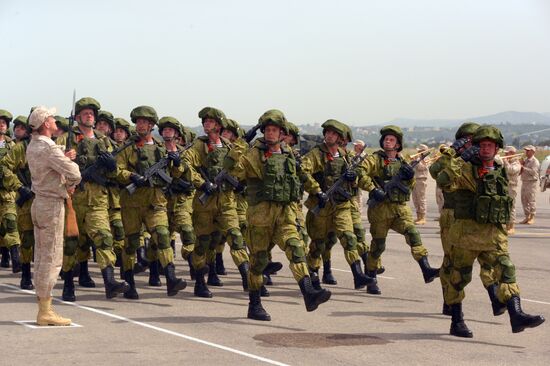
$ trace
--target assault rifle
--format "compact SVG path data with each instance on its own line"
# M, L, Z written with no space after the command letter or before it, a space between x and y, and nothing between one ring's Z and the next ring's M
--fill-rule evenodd
M100 173L101 165L96 161L91 165L89 166L81 172L82 180L79 186L80 189L83 190L85 181L91 181L96 183L102 186L107 186L108 182L107 178L102 174ZM123 145L118 148L111 153L114 158L125 149L139 140L139 136L135 136L131 136L125 141Z
M353 157L351 163L346 170L330 188L325 192L329 200L332 201L335 194L339 194L343 196L348 200L353 197L342 187L345 182L344 176L350 171L354 171L363 161L367 157L366 146L362 149L361 153ZM319 213L322 207L318 203L311 211L316 215Z
M150 187L153 187L153 178L156 176L160 178L168 184L172 183L172 177L166 173L165 169L168 165L170 160L168 156L165 156L149 168L144 172L143 176L148 182ZM124 188L131 194L135 192L138 187L135 183L131 183ZM193 145L193 141L184 146L182 150L176 151L179 156Z
M246 133L244 137L247 143L250 143L255 138L257 131L261 126L261 124L259 123L253 127L248 131Z
M27 180L20 170L18 170L16 174L17 177L22 184L22 185L27 187L27 188L31 189L32 183ZM21 196L21 195L16 199L15 203L16 203L18 207L22 207L25 202L29 200L33 195L34 197L34 193L33 192L32 196Z
M400 174L395 174L388 182L384 183L375 179L375 181L380 187L384 192L386 198L393 188L397 188L405 194L409 192L409 188L403 183ZM410 163L410 166L413 168L417 165L428 156L432 153L430 150L421 153L419 158ZM377 200L372 197L368 199L367 204L370 207L374 207L384 200Z
M238 180L234 177L228 173L226 169L222 169L216 176L213 181L214 189L220 188L223 183L226 182L230 184L236 190L240 185ZM199 200L203 206L207 201L211 194L207 193L208 192L204 192L199 196ZM201 167L201 174L206 181L210 182L207 176Z

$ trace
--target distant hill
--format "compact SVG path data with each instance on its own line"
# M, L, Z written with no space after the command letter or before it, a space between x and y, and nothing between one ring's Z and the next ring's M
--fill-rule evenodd
M473 121L485 124L494 124L509 123L513 125L538 124L543 125L550 125L550 112L546 113L528 112L507 111L490 115L461 119L434 119L424 120L420 119L398 118L388 122L391 124L395 124L402 127L454 127L466 121Z

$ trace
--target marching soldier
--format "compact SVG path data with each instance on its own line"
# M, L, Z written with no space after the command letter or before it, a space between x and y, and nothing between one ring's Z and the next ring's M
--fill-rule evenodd
M516 157L510 157L516 154L516 148L513 146L506 146L505 151L505 157L503 160L503 164L507 175L509 180L508 187L508 191L509 195L513 200L510 213L510 220L508 224L507 222L506 228L508 232L508 235L513 235L515 232L515 220L516 214L515 206L517 194L519 177L521 170L522 166L519 159Z
M375 277L380 266L379 260L386 247L386 238L389 230L391 229L405 236L406 242L410 247L413 258L419 263L425 283L431 283L439 274L439 269L431 267L428 261L428 250L423 246L420 234L414 224L411 210L407 203L410 198L411 189L414 185L414 170L403 158L400 153L403 148L403 132L398 126L389 125L384 127L380 130L381 136L379 143L382 149L369 156L364 160L359 172L364 184L369 192L370 202L367 214L370 224L370 232L372 237L367 264L369 277ZM407 189L406 193L394 186L387 193L384 189L385 184L391 181L396 176ZM374 294L382 294L377 283L367 286L367 293Z
M422 225L426 224L426 194L428 174L428 165L426 161L422 159L414 168L415 185L412 192L412 197L417 216L415 223L417 225ZM416 149L418 153L426 151L430 148L424 144L420 144Z
M528 145L524 147L526 158L520 161L522 167L520 175L522 183L521 192L521 199L525 217L521 224L525 224L532 225L534 222L536 211L536 193L538 188L540 163L535 156L536 148L532 145Z
M470 338L474 336L465 324L462 309L462 301L465 296L464 289L471 280L473 262L477 259L481 259L493 268L498 282L497 296L499 301L507 306L513 333L521 332L526 328L536 327L546 320L540 315L533 316L523 312L520 303L520 292L516 280L515 268L509 256L507 234L502 225L509 223L510 207L513 200L508 194L508 180L504 168L493 160L504 143L501 132L493 126L487 125L478 128L473 135L473 147L461 153L460 159L451 159L448 166L436 177L438 184L456 192L454 214L455 222L450 228L449 239L452 244L450 251L451 272L449 285L445 292L445 302L451 306L452 320L450 330L451 335Z
M246 180L247 188L247 198L249 205L247 215L249 228L246 232L246 239L251 255L251 265L249 275L249 297L248 318L256 320L268 321L272 319L261 305L260 289L264 282L263 273L269 262L268 251L271 243L274 243L284 251L290 263L290 268L302 292L307 311L314 311L321 304L329 300L331 293L327 290L314 288L306 266L305 247L296 228L296 219L294 203L300 196L300 180L296 172L296 161L290 148L282 144L283 132L287 132L286 118L279 110L269 110L262 115L259 120L264 137L257 139L252 148L242 155L236 149L228 153L234 163L239 167L238 176L241 180Z
M110 138L102 133L93 129L100 107L99 101L89 97L78 99L75 105L75 116L78 126L72 126L72 145L76 151L76 161L82 173L82 182L76 190L72 198L77 220L79 232L78 244L75 249L70 240L65 240L63 263L63 274L64 282L63 299L67 301L75 301L74 289L72 272L76 261L80 264L79 285L83 287L95 287L95 283L90 276L88 266L91 245L95 245L98 264L101 270L105 287L106 298L113 298L128 289L128 284L124 282L116 282L114 275L114 268L116 257L113 248L113 239L109 219L109 190L105 183L99 183L98 179L102 178L105 182L116 177L117 173L116 161L110 153L113 149ZM65 146L70 135L67 133L57 138L56 143ZM99 167L95 172L84 174L90 166L95 164Z
M133 109L131 113L131 118L135 125L139 141L117 155L116 160L119 167L118 179L121 184L127 184L132 183L136 188L133 194L127 189L121 190L120 199L122 216L126 237L123 258L124 277L130 286L128 290L124 292L124 297L130 299L139 299L136 289L133 270L135 259L135 254L141 243L142 224L151 235L151 246L156 251L167 282L167 296L174 296L187 285L185 280L175 277L174 253L170 245L170 236L167 212L167 201L162 189L167 187L168 183L161 177L169 174L174 178L178 178L184 173L185 169L179 153L172 151L168 152L163 143L152 137L152 130L158 122L157 112L150 106L140 106ZM166 168L151 176L147 176L149 169L164 158L169 160Z
M15 204L15 200L16 192L0 184L0 248L2 248L2 267L9 267L9 257L11 257L12 265L12 272L17 273L21 271L21 265L19 257L19 253L20 239L17 230L17 216ZM14 148L15 142L7 135L10 123L13 118L11 113L5 110L0 110L0 159ZM0 165L0 183L4 174L5 167Z
M302 176L305 190L310 194L305 203L309 210L306 216L306 224L308 233L311 238L309 252L307 257L310 270L314 276L312 280L315 286L319 288L318 270L322 261L322 256L333 245L337 238L344 249L344 254L353 274L355 288L359 289L376 281L363 273L357 248L357 238L354 232L351 210L353 191L357 183L357 173L348 169L350 159L345 150L340 145L346 137L347 131L345 125L335 120L328 120L321 126L323 130L324 142L316 146L302 158ZM342 175L345 182L342 187L343 192L336 192L332 197L328 197L326 192ZM312 211L317 205L320 209L317 215Z
M58 115L56 116L55 117L56 124L57 126L57 130L53 132L52 137L52 141L56 141L57 137L58 137L69 131L69 121L64 117Z
M234 263L238 267L242 282L243 289L248 291L248 280L249 260L240 228L236 209L235 186L230 183L227 175L216 183L216 178L225 173L229 174L234 166L228 164L227 154L234 149L242 153L240 148L221 136L221 130L227 126L225 114L221 110L210 107L204 107L198 115L202 122L205 135L197 138L191 148L184 154L187 164L192 168L193 178L193 184L197 190L193 202L193 222L195 234L197 238L196 249L192 257L192 264L195 271L196 281L194 294L199 297L212 297L211 293L204 282L204 275L208 270L208 279L207 284L213 286L223 286L217 275L215 265L215 248L226 236Z

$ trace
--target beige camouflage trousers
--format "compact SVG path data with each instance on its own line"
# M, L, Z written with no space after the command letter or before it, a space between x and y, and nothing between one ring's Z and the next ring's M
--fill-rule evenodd
M527 216L532 214L532 215L536 214L536 192L538 188L538 181L534 180L535 181L522 181L521 194L521 199L523 207L524 213Z
M415 186L412 192L412 198L413 202L417 215L426 215L426 199L427 179L417 179Z

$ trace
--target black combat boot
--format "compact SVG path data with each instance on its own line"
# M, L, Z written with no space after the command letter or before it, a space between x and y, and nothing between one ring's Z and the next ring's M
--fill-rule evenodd
M366 252L361 255L361 259L363 260L364 266L364 273L366 273L368 272L367 267L368 256L368 252ZM377 274L381 274L385 272L385 267L383 266L379 266L381 267L377 269Z
M74 280L72 273L72 271L66 271L68 272L63 272L64 284L63 283L62 299L65 301L72 302L76 301L75 293Z
M243 289L244 291L248 291L248 278L249 266L249 262L243 262L243 263L239 265L238 269L241 276L242 283Z
M175 240L171 240L170 243L170 245L173 251L173 255L175 258L176 254L176 242Z
M133 270L129 270L124 272L124 276L125 280L129 286L128 290L124 292L123 296L125 297L123 298L135 300L139 299L139 296L137 292L134 277L134 272Z
M72 272L73 278L75 277L79 277L80 273L80 263L76 263L73 268Z
M418 262L422 272L425 283L429 283L433 281L434 279L439 277L439 273L440 269L438 268L432 268L429 263L428 261L428 257L427 256L423 256Z
M104 282L106 298L109 299L116 297L119 293L124 293L129 290L130 287L127 282L123 281L122 282L118 282L115 280L114 269L112 266L108 266L101 270Z
M450 335L467 338L472 338L473 334L466 325L463 318L462 303L451 304L451 311L452 321L450 329Z
M268 290L265 285L262 285L260 289L260 296L263 297L269 297L270 295L269 291Z
M0 263L0 267L3 268L9 268L10 266L10 258L9 249L6 247L0 247L1 258Z
M175 267L173 263L170 263L165 266L164 271L167 282L167 292L168 296L174 296L181 290L185 289L187 285L186 281L183 279L177 278L175 274Z
M302 293L307 311L309 312L313 311L317 309L319 305L329 300L331 296L331 291L324 289L318 290L313 287L312 282L310 277L306 276L300 280L299 285L300 289Z
M366 292L369 294L377 295L381 295L381 291L376 281L375 283L369 284L367 286ZM370 271L366 274L370 277L376 280L377 274L377 272L375 271Z
M150 262L149 273L149 285L151 286L158 287L162 286L161 279L160 281L159 268L160 264L158 260Z
M452 313L451 306L443 302L442 311L442 315L451 316L452 316Z
M279 271L281 270L283 266L282 263L278 262L272 262L270 261L267 265L263 271L263 275L269 276L274 275Z
M331 266L331 262L330 260L323 262L323 270L322 283L324 284L333 285L337 285L337 282L332 273Z
M218 276L217 276L215 263L210 263L212 264L208 264L209 270L208 275L207 284L211 286L222 287L224 283L220 280Z
M30 290L34 289L34 286L32 282L31 268L31 264L29 263L23 263L22 265L21 263L22 272L20 284L20 289Z
M12 262L12 273L17 273L21 272L21 265L19 255L19 247L18 245L14 245L9 248L9 250Z
M115 267L120 268L118 267L122 267L122 255L120 254L116 254Z
M80 262L79 285L88 288L95 288L95 282L91 279L88 268L88 261L87 261Z
M310 277L312 284L313 288L317 290L321 290L322 289L321 284L321 282L318 275L318 269L314 269L310 267L309 269L308 267Z
M217 275L227 275L227 272L224 265L223 257L223 253L216 253L215 260L215 266Z
M271 285L273 285L273 281L271 277L271 275L264 275L265 281L265 285L273 286Z
M373 277L364 274L362 270L361 265L359 260L358 260L353 263L350 266L353 276L355 289L361 289L368 285L372 284L376 284L377 281L375 276Z
M503 314L506 310L506 304L501 303L498 298L497 295L498 284L493 284L486 288L491 302L493 313L494 316L498 316Z
M207 272L209 272L209 267L206 265L200 270L195 271L195 278L194 295L198 297L207 298L212 298L212 294L209 290L205 282L205 278L204 277Z
M136 262L134 265L134 274L138 274L145 271L149 266L150 264L148 260L146 258L146 249L143 245L136 250Z
M190 254L187 260L188 261L189 269L190 276L191 280L195 280L196 272L192 264L192 254Z
M270 321L271 319L270 315L266 311L262 306L261 302L260 293L259 291L249 291L249 304L247 318L251 319L263 321Z
M510 322L512 327L512 332L517 333L521 332L526 328L533 328L538 326L543 323L544 323L545 319L542 315L532 315L524 313L522 310L519 296L512 296L510 300L508 300L506 304L510 318Z

